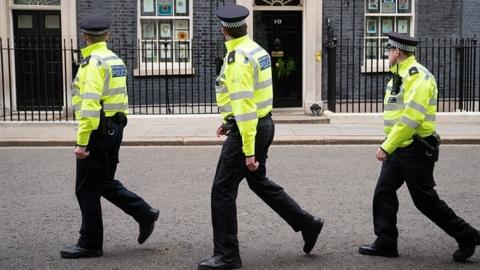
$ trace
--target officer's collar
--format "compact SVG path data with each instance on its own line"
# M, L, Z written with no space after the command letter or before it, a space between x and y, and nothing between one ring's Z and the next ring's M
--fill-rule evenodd
M107 47L107 43L105 42L98 42L93 44L92 44L82 49L81 50L82 56L85 58L89 56L94 50L96 50L100 48Z
M414 55L411 55L398 64L394 65L390 67L390 72L400 75L402 74L410 68L416 61L416 59Z
M233 39L225 42L225 46L226 46L228 52L233 51L237 45L246 40L249 38L248 35L246 35L239 38Z

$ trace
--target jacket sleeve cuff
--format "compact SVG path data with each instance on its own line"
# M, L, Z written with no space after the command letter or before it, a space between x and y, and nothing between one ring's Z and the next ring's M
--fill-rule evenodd
M384 142L381 146L380 148L387 154L390 155L394 152L395 148L391 147L390 147Z

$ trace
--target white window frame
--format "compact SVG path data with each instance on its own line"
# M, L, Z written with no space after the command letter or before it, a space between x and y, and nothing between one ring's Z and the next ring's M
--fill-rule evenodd
M363 63L361 69L362 73L367 73L388 72L389 68L388 55L386 59L379 59L379 57L383 57L385 52L384 46L381 45L387 40L387 36L382 34L382 18L393 18L393 31L397 31L397 18L407 17L410 19L408 32L413 38L415 35L415 20L416 0L411 0L411 5L410 12L406 13L398 13L398 4L399 0L395 0L396 8L395 13L382 13L381 5L384 0L378 0L379 9L379 13L369 13L367 8L369 0L365 0L364 11L364 38ZM377 51L377 59L367 59L366 54L368 40L377 40L378 51ZM367 36L367 20L371 17L376 17L376 29L379 35L375 36Z
M142 0L137 0L137 33L138 47L136 64L138 65L134 71L134 76L150 76L191 75L195 73L192 65L193 39L193 0L188 0L188 16L178 16L172 10L173 15L169 16L148 16L142 15ZM144 41L147 45L150 42L155 45L160 46L161 42L157 28L157 38L155 41L142 39L142 20L169 20L172 22L170 30L173 38L175 36L174 29L175 20L189 20L188 38L184 42L188 42L189 53L188 57L189 61L185 62L175 62L175 49L166 52L171 54L171 61L164 62L159 59L160 55L156 55L156 61L144 61L144 52L145 54ZM176 39L170 39L165 41L175 48L177 42L183 42L183 41ZM154 9L156 14L158 6L156 0L154 0ZM161 54L161 50L165 50L162 45L161 49L157 48L157 54ZM175 0L172 0L172 5L175 5Z

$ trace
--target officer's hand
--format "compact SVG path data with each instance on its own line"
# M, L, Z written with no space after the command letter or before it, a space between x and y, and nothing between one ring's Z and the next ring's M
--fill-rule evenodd
M218 138L219 137L222 135L225 135L227 131L224 127L223 124L219 126L216 132Z
M384 152L381 148L378 148L376 154L376 156L377 160L382 161L384 161L388 159L388 154Z
M75 154L77 159L84 159L89 156L89 152L87 151L86 147L76 146L75 150Z
M248 169L253 172L257 170L259 166L259 163L255 160L255 156L251 156L253 157L246 157L245 161Z

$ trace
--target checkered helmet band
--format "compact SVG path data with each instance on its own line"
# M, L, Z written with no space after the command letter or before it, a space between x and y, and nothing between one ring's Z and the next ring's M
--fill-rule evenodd
M406 45L390 39L388 42L389 45L393 47L397 48L403 51L410 52L415 52L416 47L414 46Z
M229 22L221 21L222 25L227 28L236 28L244 25L245 23L246 25L246 21L244 18L243 20L234 22Z
M82 32L89 35L95 36L99 36L104 34L108 32L108 29L101 30L97 31L89 30L82 29Z

